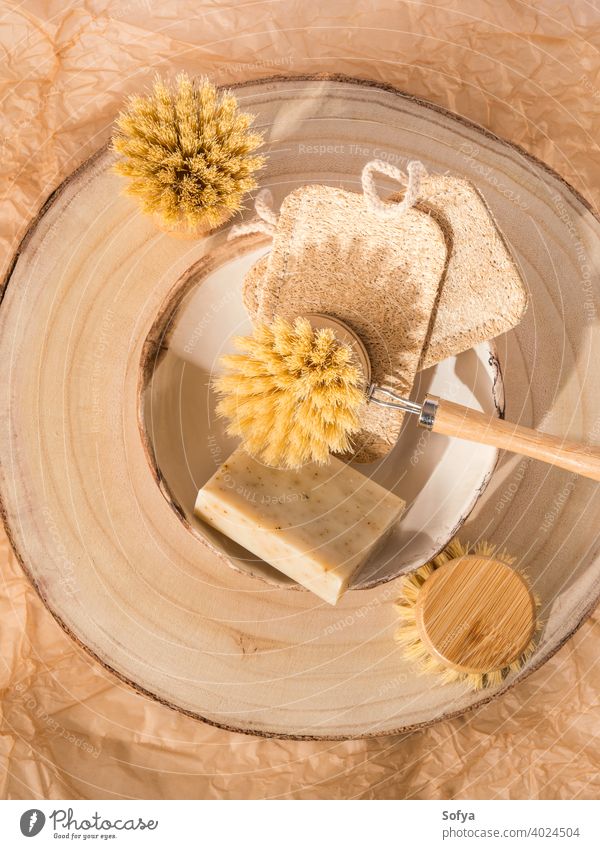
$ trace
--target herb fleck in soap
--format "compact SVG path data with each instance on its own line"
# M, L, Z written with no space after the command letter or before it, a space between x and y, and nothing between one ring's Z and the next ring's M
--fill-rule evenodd
M401 499L351 467L333 457L327 465L308 464L297 470L285 470L266 467L239 448L197 494L195 513L207 523L330 603L335 604L347 587L351 578L402 514L405 504Z

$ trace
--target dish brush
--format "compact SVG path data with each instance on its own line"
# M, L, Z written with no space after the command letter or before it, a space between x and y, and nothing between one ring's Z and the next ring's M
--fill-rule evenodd
M265 157L253 153L263 142L262 134L249 130L254 116L239 111L237 100L229 90L220 92L208 80L194 81L184 73L177 76L174 88L157 76L150 95L130 97L126 110L118 116L112 142L113 149L122 156L114 169L129 180L127 192L139 200L145 213L154 213L166 228L192 233L218 226L240 209L244 195L256 187L254 172L265 164Z
M510 672L519 671L535 649L535 636L540 628L538 617L539 601L533 594L525 577L512 568L515 558L485 541L472 547L454 539L439 555L416 571L402 579L402 595L396 604L401 622L396 637L407 660L416 662L422 673L438 674L445 683L461 681L476 690L499 685Z
M566 440L498 419L482 412L429 395L422 404L404 398L392 390L372 383L369 355L361 340L349 326L332 316L312 314L303 317L315 331L327 327L330 345L335 346L335 339L344 354L339 358L328 360L323 367L328 379L316 383L314 401L306 393L310 387L305 370L296 366L295 353L302 354L299 361L312 370L310 345L316 346L319 333L304 333L302 344L291 336L287 337L286 357L290 367L281 381L268 360L257 356L261 340L268 339L269 325L261 325L252 337L248 337L238 343L245 353L236 358L223 360L228 377L216 383L223 397L219 409L222 414L233 418L229 433L241 436L251 453L262 454L268 464L299 465L308 460L327 462L327 446L332 453L346 450L340 446L349 445L358 429L362 404L372 403L397 409L417 416L419 426L438 433L496 447L539 460L600 482L600 448ZM286 411L286 438L294 442L294 449L289 451L284 440L272 441L264 423L270 421L275 427L280 409ZM240 415L238 399L246 399ZM347 374L353 374L352 380L344 379ZM356 368L360 376L357 383Z
M242 444L248 453L270 465L296 468L311 460L321 463L328 462L330 452L345 453L351 449L351 435L360 428L360 410L364 404L363 379L350 344L338 339L333 329L325 322L316 330L306 318L298 318L293 324L282 318L278 318L271 324L258 324L252 337L240 337L234 341L241 353L224 356L221 361L226 373L213 382L221 398L217 406L217 413L229 419L228 434L242 438Z

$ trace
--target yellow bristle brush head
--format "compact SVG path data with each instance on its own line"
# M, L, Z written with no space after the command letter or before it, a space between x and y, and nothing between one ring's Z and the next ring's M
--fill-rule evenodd
M269 465L285 468L297 468L310 461L322 463L328 462L330 451L344 453L351 450L352 435L360 429L360 411L365 401L363 370L357 364L352 345L340 340L330 325L315 328L307 318L300 317L292 323L279 317L270 324L258 324L251 336L235 339L239 353L220 358L225 373L213 382L220 397L216 413L229 419L228 434L241 437L244 448L252 455Z
M533 595L525 577L512 568L515 558L486 542L471 547L454 540L436 557L415 572L402 578L402 594L396 604L401 622L396 634L406 659L416 662L421 672L435 674L448 683L460 681L477 690L498 685L511 672L520 669L534 650L536 634L540 628L538 617L539 600Z
M262 135L249 129L254 116L240 111L235 96L229 91L220 91L206 79L195 81L183 73L177 76L174 85L169 85L157 75L150 95L130 97L126 110L118 116L112 142L113 149L121 156L114 169L129 180L127 193L137 198L145 212L156 214L167 227L184 225L191 230L202 226L215 227L240 209L243 196L256 187L254 172L265 164L265 158L253 152L264 142Z

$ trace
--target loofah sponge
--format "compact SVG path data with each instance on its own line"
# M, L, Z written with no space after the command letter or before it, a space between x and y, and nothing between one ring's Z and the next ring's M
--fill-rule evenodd
M240 209L243 196L256 187L253 173L265 164L264 157L252 154L263 142L261 133L249 131L254 116L239 111L237 101L231 91L218 92L214 85L205 80L198 83L181 73L172 89L158 76L148 97L135 96L130 99L126 110L118 116L113 141L113 149L122 156L115 166L117 172L129 179L127 192L139 200L145 212L157 214L166 227L194 230L214 227L226 220Z
M518 267L481 193L469 182L453 175L428 175L421 179L422 207L428 209L443 231L448 247L448 261L419 364L419 370L430 367L449 357L454 356L478 344L508 331L519 323L527 307L527 290ZM259 259L246 276L243 293L244 303L252 320L263 316L261 305L266 290L278 291L280 284L272 270L270 255ZM297 291L310 297L305 277L297 281ZM400 203L404 195L398 192L388 199ZM380 335L385 336L387 330L382 326ZM290 227L284 217L281 224ZM275 240L274 251L279 248Z
M235 343L241 353L223 357L221 361L226 373L215 380L215 389L221 396L216 412L230 420L228 431L231 435L241 437L246 451L269 465L295 469L310 461L328 463L330 450L343 454L351 449L351 436L360 429L360 411L365 401L362 372L355 362L351 347L337 340L333 330L326 328L315 330L307 319L298 317L293 324L282 318L276 318L272 324L258 324L252 336L238 338Z

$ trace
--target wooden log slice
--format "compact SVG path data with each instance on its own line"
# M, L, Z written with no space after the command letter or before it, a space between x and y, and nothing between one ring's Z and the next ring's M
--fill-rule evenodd
M110 172L111 155L104 150L72 176L44 209L22 245L6 286L0 314L0 411L0 489L5 523L15 550L43 600L60 623L103 664L141 691L182 711L224 727L265 735L330 738L389 734L458 714L498 693L475 694L422 677L401 660L394 639L396 582L349 594L333 609L306 593L273 586L225 567L186 526L157 484L140 430L143 348L158 313L178 280L225 238L224 232L199 242L176 240L158 231L120 191L120 180ZM513 147L438 108L378 85L341 79L278 79L240 87L239 98L268 132L269 169L265 180L280 198L302 179L358 188L358 176L366 158L422 159L430 170L457 172L478 185L520 264L530 291L531 305L522 326L497 342L507 388L507 418L575 439L600 441L599 336L597 327L600 224L583 200L551 171ZM528 572L546 620L538 649L519 677L542 664L581 623L600 597L599 535L600 503L598 485L520 458L505 457L464 531L471 542L483 536L509 548ZM455 496L447 485L430 502L433 513Z

